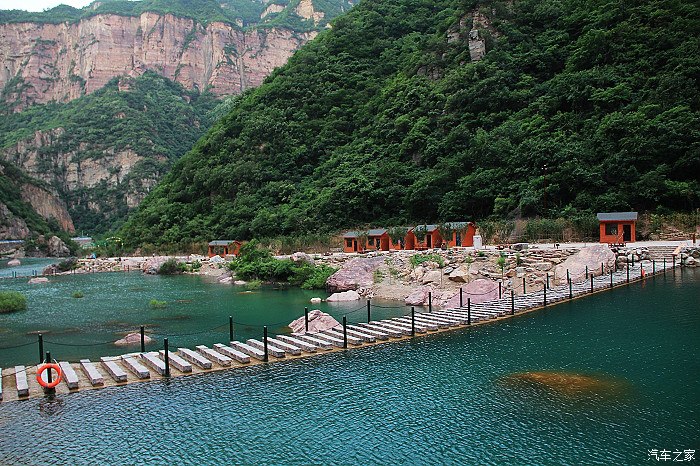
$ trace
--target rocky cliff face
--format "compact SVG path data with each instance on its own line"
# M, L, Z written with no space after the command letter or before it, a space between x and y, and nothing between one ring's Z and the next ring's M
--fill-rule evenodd
M60 144L60 139L65 133L63 127L48 131L37 131L32 138L22 140L0 152L0 159L12 163L33 179L38 180L58 189L74 208L79 203L84 203L89 210L109 216L110 210L118 205L124 205L128 208L135 208L157 182L157 177L134 177L131 173L134 168L145 162L146 158L129 148L117 150L110 148L98 153L98 157L84 157L80 156L91 148L82 142L76 150L68 151L57 151L52 149L53 145ZM75 228L66 203L59 194L28 184L21 187L22 200L30 204L38 214L48 220L53 218L57 221L62 230L73 233ZM155 156L154 160L165 163L165 157ZM125 189L115 189L121 185L126 185Z
M233 25L217 22L204 26L191 19L147 12L138 17L112 15L98 15L73 23L52 24L26 23L0 24L0 89L4 89L5 100L17 111L32 104L53 101L65 102L101 88L114 76L123 75L137 76L148 70L154 71L189 88L210 89L217 95L231 95L259 85L273 69L283 64L302 45L315 36L316 32L297 32L287 29L274 28L243 31ZM303 11L313 17L314 12Z
M21 199L31 205L37 213L47 220L54 219L63 231L74 233L75 229L73 222L69 214L65 203L59 198L57 194L31 184L26 184L21 187Z
M32 138L20 141L14 145L0 152L0 158L21 168L27 175L55 186L59 186L66 191L73 191L78 189L94 187L104 182L110 185L117 185L124 181L129 172L144 158L131 149L115 150L111 148L100 154L100 158L81 158L79 154L89 148L83 144L74 151L61 152L58 154L43 150L55 144L64 133L62 127L45 132L37 131Z

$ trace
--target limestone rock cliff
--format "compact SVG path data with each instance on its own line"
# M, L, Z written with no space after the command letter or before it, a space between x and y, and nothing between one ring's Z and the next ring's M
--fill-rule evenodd
M59 198L57 194L50 191L31 184L26 184L21 187L21 199L31 205L37 213L47 220L54 219L63 231L74 233L75 229L73 222L69 214L65 203Z
M68 151L56 150L53 146L61 146L61 138L65 133L63 127L48 131L38 131L30 138L22 140L0 152L0 159L17 166L28 176L60 191L63 195L28 184L21 187L22 200L30 204L38 214L48 220L54 218L64 231L75 232L75 227L64 198L75 208L76 204L84 203L89 210L109 216L110 210L119 205L124 205L130 209L136 207L157 182L157 172L144 177L149 171L141 170L141 176L133 176L132 171L144 163L161 162L165 167L166 157L158 156L147 159L130 148L117 149L110 147L102 150L92 157L85 157L84 154L95 147L82 143L74 150ZM123 189L116 189L121 185L125 185Z
M0 24L0 89L4 90L6 100L17 111L32 104L52 101L65 102L100 89L113 77L121 75L137 76L148 70L154 71L189 88L210 89L217 95L231 95L259 85L273 69L283 64L298 48L316 35L316 31L298 32L282 28L243 30L228 23L212 22L205 26L192 19L147 12L137 17L108 14L92 16L74 23L49 24L45 23L18 23ZM302 1L301 12L317 21L320 15Z

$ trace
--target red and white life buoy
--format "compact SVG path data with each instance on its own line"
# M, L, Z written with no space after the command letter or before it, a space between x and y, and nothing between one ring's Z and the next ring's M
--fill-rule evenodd
M53 388L57 386L60 382L62 377L62 373L61 369L59 365L55 363L45 363L40 366L37 371L36 376L37 381L42 387L47 388ZM57 372L56 377L51 383L46 382L41 376L43 372L48 369L49 370L53 369Z

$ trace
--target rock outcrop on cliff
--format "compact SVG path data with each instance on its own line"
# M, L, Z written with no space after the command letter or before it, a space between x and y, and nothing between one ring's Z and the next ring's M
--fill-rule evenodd
M0 239L25 239L31 236L32 231L46 231L50 229L50 225L57 225L59 229L71 233L75 231L71 217L68 212L67 207L56 191L47 184L32 179L12 165L2 160L2 153L0 150Z
M181 84L186 88L209 89L215 94L221 96L236 94L258 85L277 67L283 64L298 48L316 35L316 31L301 32L280 28L243 30L232 24L213 22L205 26L193 19L147 12L136 18L112 14L92 16L75 23L48 24L44 23L20 23L0 24L0 88L5 90L5 99L17 111L33 104L55 101L66 102L99 89L117 75L139 76L149 69Z

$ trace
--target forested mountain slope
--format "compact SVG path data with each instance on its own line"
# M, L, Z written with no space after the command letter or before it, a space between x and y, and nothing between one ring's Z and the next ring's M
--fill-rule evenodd
M700 140L699 88L700 64L700 9L696 2L650 0L626 2L583 0L517 0L513 2L448 0L366 0L335 22L334 27L300 50L286 66L274 72L264 85L249 93L184 157L144 202L122 231L129 243L174 243L215 238L235 238L333 230L363 224L377 225L515 215L574 215L601 210L688 209L699 206ZM478 62L471 60L469 37L484 37L487 54ZM543 166L547 165L547 209L544 205Z

